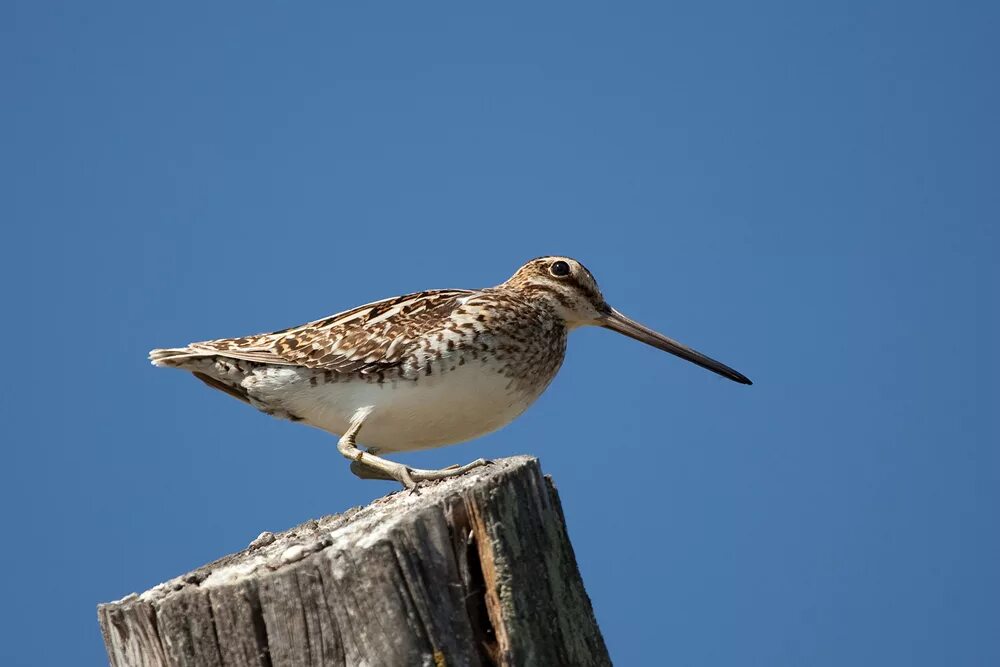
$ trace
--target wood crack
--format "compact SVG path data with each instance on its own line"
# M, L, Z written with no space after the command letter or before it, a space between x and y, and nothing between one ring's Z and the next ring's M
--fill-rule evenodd
M554 488L545 481L535 458L515 457L458 477L421 487L420 494L396 493L338 516L324 517L253 542L251 547L148 590L98 607L98 616L111 665L252 665L259 667L302 665L484 665L490 667L518 665L610 666L610 660L577 569Z

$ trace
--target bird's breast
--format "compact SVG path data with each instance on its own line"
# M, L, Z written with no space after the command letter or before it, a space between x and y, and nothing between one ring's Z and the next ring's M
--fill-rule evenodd
M337 434L343 433L358 410L368 407L374 408L362 427L358 440L362 444L387 452L423 449L466 441L501 428L517 417L540 396L556 374L563 358L564 346L545 350L540 346L511 347L505 350L487 345L478 349L466 348L426 355L414 360L407 374L341 375L300 368L270 367L259 374L252 393L261 401L321 429Z

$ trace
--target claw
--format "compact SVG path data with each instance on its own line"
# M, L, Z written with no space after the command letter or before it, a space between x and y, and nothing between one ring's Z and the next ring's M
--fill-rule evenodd
M411 469L406 466L401 466L399 470L399 476L398 480L410 491L411 495L416 491L417 484L411 475Z

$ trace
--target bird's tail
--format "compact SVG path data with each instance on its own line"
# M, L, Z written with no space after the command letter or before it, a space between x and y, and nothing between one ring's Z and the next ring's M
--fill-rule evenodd
M226 364L221 368L213 359L216 355L214 351L206 351L189 346L182 348L154 349L149 354L149 359L154 366L179 368L190 372L197 378L211 387L229 394L245 402L250 402L247 391L240 385L244 372L234 365Z
M159 367L172 367L176 368L185 367L191 360L212 355L203 350L194 349L189 347L177 348L155 349L150 351L149 358L152 364Z

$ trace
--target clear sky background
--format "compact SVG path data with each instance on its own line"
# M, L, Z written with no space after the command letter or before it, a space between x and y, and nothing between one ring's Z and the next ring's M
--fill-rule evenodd
M149 367L149 348L282 328L379 298L426 288L492 286L537 254L568 254L588 264L616 308L749 374L756 384L746 388L604 330L574 332L564 369L546 394L512 426L473 443L402 458L422 468L519 453L537 454L560 490L580 566L612 656L621 665L1000 665L1000 461L997 411L1000 172L1000 11L995 3L848 2L550 3L511 6L242 3L4 3L0 7L0 196L3 372L0 507L3 529L2 664L98 664L104 659L94 606L160 582L248 544L256 535L367 502L395 487L352 477L328 434L265 416L179 372Z

